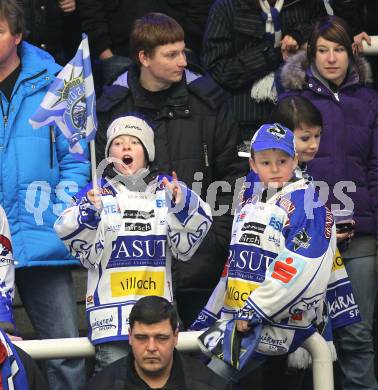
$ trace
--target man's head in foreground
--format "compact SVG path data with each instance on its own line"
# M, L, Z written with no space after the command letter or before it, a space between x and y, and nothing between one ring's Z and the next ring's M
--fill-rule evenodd
M134 357L134 366L136 371L141 379L148 383L151 381L161 381L163 387L169 377L173 362L173 353L178 341L178 325L177 314L173 306L166 299L155 296L148 296L139 300L134 306L131 311L129 319L130 323L129 336L129 341Z

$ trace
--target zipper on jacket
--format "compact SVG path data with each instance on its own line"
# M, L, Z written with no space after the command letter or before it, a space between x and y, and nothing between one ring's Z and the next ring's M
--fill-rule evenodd
M203 146L204 158L205 162L205 166L208 167L209 167L208 149L207 144L204 143Z
M171 300L172 303L174 298L173 296L173 293L171 287L171 283L168 281L167 283L170 296Z
M49 127L50 145L50 169L54 168L53 167L53 165L54 157L53 159L54 153L54 147L55 139L54 128L51 124Z
M339 102L340 101L338 92L335 92L334 95L335 99Z
M6 126L8 122L8 112L6 113L4 112L3 101L1 94L0 96L0 104L1 110L3 117L4 125Z

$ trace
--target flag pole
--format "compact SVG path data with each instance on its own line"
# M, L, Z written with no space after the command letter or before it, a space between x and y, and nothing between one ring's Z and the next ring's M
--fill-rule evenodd
M91 140L89 143L90 147L91 165L91 176L93 185L93 189L96 191L98 190L97 173L96 155L95 148L95 140Z

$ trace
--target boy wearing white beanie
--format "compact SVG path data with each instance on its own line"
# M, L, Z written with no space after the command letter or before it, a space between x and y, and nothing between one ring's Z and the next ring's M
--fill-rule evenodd
M171 270L172 256L185 262L192 256L206 235L212 223L210 207L193 192L177 180L176 174L172 172L172 177L156 174L150 166L155 157L154 132L146 121L133 114L113 120L107 131L106 157L109 162L99 182L99 190L94 190L91 184L77 194L75 205L64 211L55 224L55 229L70 251L88 270L88 281L86 301L87 318L89 326L89 338L96 347L96 373L106 365L128 354L128 317L134 303L143 296L156 295L173 302Z

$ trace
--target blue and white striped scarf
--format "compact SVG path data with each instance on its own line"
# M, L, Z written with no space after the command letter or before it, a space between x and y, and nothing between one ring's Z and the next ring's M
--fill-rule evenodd
M332 7L332 1L330 0L323 0L326 11L328 15L334 15L334 13Z
M279 14L283 6L284 0L277 0L274 7L270 6L267 0L259 0L260 5L262 12L262 17L265 22L266 38L271 41L275 47L280 46L280 42L282 38L281 26ZM274 72L270 72L269 74L258 80L252 85L251 96L256 102L259 102L268 100L273 102L277 102L277 92L274 83Z
M262 10L262 17L265 22L266 26L266 35L269 40L271 40L275 47L278 47L282 38L281 26L279 14L283 6L284 0L277 0L273 7L269 4L267 0L259 0L260 6Z

